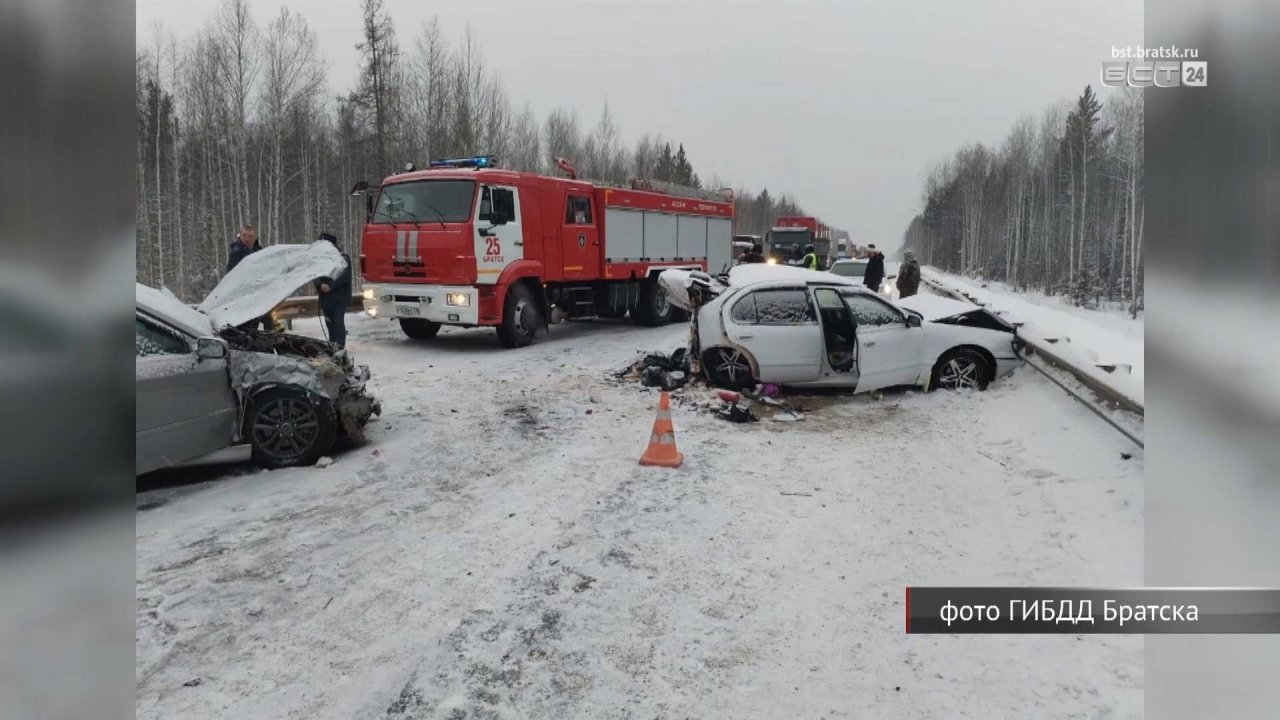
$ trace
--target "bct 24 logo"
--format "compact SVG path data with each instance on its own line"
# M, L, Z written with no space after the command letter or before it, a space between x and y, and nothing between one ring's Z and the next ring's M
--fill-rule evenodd
M1104 86L1121 87L1127 85L1131 87L1176 87L1180 86L1203 87L1207 85L1207 61L1157 61L1135 60L1131 61L1106 61L1102 63L1101 81Z

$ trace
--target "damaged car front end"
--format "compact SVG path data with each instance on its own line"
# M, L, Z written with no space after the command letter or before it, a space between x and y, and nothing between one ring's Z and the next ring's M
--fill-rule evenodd
M296 387L331 403L342 435L352 439L360 439L369 420L381 412L380 403L365 389L370 373L367 366L354 364L346 350L330 342L298 335L228 327L218 333L229 345L228 367L232 386L241 400L242 415L255 394L274 387Z
M309 245L276 245L252 254L229 272L199 307L193 309L168 292L137 284L136 433L136 473L187 463L240 443L249 444L254 462L268 468L310 465L331 451L338 439L360 439L369 420L382 411L379 402L366 390L370 374L366 366L355 364L347 351L334 343L309 337L254 329L254 320L267 313L297 289L319 278L335 276L347 263L328 242Z

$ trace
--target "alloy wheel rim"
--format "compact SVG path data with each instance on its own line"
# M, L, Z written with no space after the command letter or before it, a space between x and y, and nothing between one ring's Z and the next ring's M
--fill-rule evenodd
M255 416L252 432L255 443L260 449L276 458L286 459L302 455L313 445L319 434L319 418L310 403L295 397L278 397L268 401Z
M940 379L940 384L945 387L953 389L978 388L978 371L977 364L972 361L963 361L953 358L947 362L942 371Z
M717 370L719 374L731 382L736 382L749 376L750 368L739 350L734 349L721 352Z

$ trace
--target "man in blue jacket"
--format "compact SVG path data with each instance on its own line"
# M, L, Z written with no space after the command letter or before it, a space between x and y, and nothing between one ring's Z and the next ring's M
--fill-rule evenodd
M315 283L319 298L319 305L327 331L329 340L341 347L345 347L346 332L345 319L352 295L352 287L349 256L345 253L341 253L346 265L335 278L322 277ZM332 233L324 232L319 235L320 240L329 242L341 251L336 238Z

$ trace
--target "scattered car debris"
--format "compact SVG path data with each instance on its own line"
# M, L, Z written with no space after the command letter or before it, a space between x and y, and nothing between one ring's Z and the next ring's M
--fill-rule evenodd
M669 391L681 388L688 382L692 374L685 348L679 348L671 353L651 352L617 373L616 378L621 381L639 380L644 387L653 387Z
M741 407L735 404L731 404L726 406L716 414L717 416L732 422L739 423L758 422L759 418L749 409Z
M719 398L725 402L732 403L738 403L741 399L741 393L725 390L720 390L718 393Z

